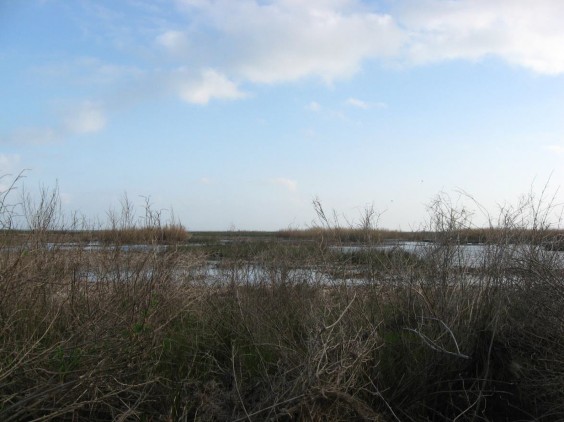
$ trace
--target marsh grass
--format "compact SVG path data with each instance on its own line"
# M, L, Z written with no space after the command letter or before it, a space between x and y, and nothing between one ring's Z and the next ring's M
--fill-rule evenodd
M107 230L96 230L90 233L90 237L95 241L110 244L168 244L185 243L190 237L190 233L180 224L175 223L162 226L158 225L153 227L139 227L123 228Z
M132 227L130 211L117 212L106 245L98 249L58 247L73 229L92 234L90 227L65 226L59 217L29 219L41 223L25 231L12 231L14 218L4 214L0 258L0 421L46 420L215 420L529 421L564 420L564 366L561 353L564 340L564 284L561 264L541 246L552 235L545 225L546 208L539 209L531 197L536 221L522 219L526 206L505 214L506 227L495 227L480 269L457 266L460 230L467 230L467 221L457 209L436 207L431 232L436 241L423 259L401 252L372 252L353 255L337 254L327 246L351 241L321 214L321 225L327 233L308 242L247 240L220 245L212 240L199 249L172 243L168 248L133 251L117 247L128 238L117 233ZM342 275L322 284L293 270L301 266ZM210 284L200 272L209 257L223 261L219 279ZM27 203L27 212L39 213L56 208L57 195L46 195L42 205ZM364 242L378 242L371 220L364 220ZM3 193L2 213L23 212ZM147 231L156 242L167 223L153 218L156 229ZM241 270L251 263L265 269L247 278ZM87 235L78 242L85 246L92 240ZM357 272L357 283L345 275Z

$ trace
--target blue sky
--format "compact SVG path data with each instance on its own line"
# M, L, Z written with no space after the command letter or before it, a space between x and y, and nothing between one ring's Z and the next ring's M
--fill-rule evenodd
M33 0L0 2L0 99L0 174L15 174L26 168L25 189L35 193L40 186L58 186L65 211L76 210L88 217L102 219L126 192L142 216L143 195L150 198L156 209L171 210L191 230L305 228L316 219L311 200L318 197L327 208L354 224L368 205L381 214L379 225L391 229L416 229L428 219L427 206L440 192L448 192L456 203L460 189L470 194L494 215L500 205L516 202L521 194L541 189L547 181L554 192L564 180L564 3L558 0L308 0L98 0ZM480 212L476 206L476 224L480 224ZM0 190L8 186L3 178Z

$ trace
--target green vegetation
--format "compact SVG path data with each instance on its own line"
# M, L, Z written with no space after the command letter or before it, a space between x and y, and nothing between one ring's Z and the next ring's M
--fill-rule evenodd
M460 227L456 220L429 230L437 240L428 256L420 257L396 250L367 249L346 255L331 247L352 241L322 219L325 234L303 239L277 233L193 233L191 237L173 237L166 249L129 250L117 247L131 239L119 230L131 230L118 219L106 242L95 249L87 248L95 230L52 226L53 219L35 218L48 224L24 231L12 231L8 194L0 195L3 226L0 245L0 421L46 420L205 420L452 421L558 421L564 419L564 364L561 353L564 342L564 271L553 253L539 246L553 234L544 224L543 211L537 209L533 223L496 229L480 268L464 268L456 264ZM153 228L143 225L142 241L152 245L163 241L161 227L175 227L153 220ZM367 223L358 236L376 244L375 230ZM519 256L503 255L517 244L525 245L524 232L529 243ZM40 214L54 207L48 201L33 209ZM74 235L73 248L63 246Z

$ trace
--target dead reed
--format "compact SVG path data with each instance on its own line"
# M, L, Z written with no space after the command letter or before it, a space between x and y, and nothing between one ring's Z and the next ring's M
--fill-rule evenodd
M564 365L561 354L564 341L564 285L562 261L541 243L547 238L547 208L535 207L535 223L518 218L525 208L506 213L507 227L493 229L478 268L460 266L460 233L467 225L457 210L436 209L430 230L436 241L417 259L408 254L376 252L354 257L334 254L326 241L257 243L242 254L225 250L223 264L214 269L213 283L206 271L206 250L186 249L174 244L165 249L150 246L158 243L160 221L146 249L132 250L121 246L128 241L116 233L131 220L127 210L114 220L114 238L92 250L89 238L65 247L67 228L57 216L27 216L38 224L26 232L14 232L14 216L3 215L0 248L0 421L44 420L217 420L526 421L553 421L564 420ZM28 212L41 213L57 208L48 194L42 204L27 207ZM0 212L15 213L18 201L1 194ZM370 218L363 227L365 239L376 243ZM335 276L349 273L360 268L361 279ZM333 224L322 218L322 226L331 231Z

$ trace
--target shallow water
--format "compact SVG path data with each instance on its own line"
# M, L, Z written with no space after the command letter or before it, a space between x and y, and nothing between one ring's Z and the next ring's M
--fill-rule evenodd
M49 250L80 250L89 251L112 250L118 249L118 250L126 252L132 251L143 252L155 251L159 253L168 249L168 245L135 244L115 245L109 244L105 244L98 242L91 242L86 244L72 243L47 243L45 247Z
M551 268L564 268L564 251L550 251L538 246L523 244L489 245L483 244L464 244L444 246L430 242L398 241L371 245L354 245L330 246L331 250L339 253L348 254L376 251L392 252L397 251L406 252L424 260L430 260L440 265L446 265L456 268L489 268L494 267L521 268L525 264L533 262ZM360 284L374 281L364 274L362 266L350 266L347 273L335 274L337 266L333 267L329 264L322 266L311 266L300 268L237 262L233 264L219 261L209 261L201 264L173 270L172 278L180 282L193 282L207 285L226 284L297 283L329 285L334 284ZM78 250L87 251L107 251L118 250L124 252L162 252L168 249L168 245L150 245L146 244L124 245L111 245L94 242L88 244L70 243L49 243L45 245L46 249L53 251L61 250L66 251ZM118 282L140 277L147 280L155 276L151 268L143 268L141 274L127 271L107 271L103 273L87 269L79 270L77 274L82 280L93 282L105 280ZM26 249L24 248L2 248L5 252L9 249Z
M508 265L533 258L536 262L549 264L557 268L564 268L564 252L548 250L540 246L525 244L508 244L504 245L488 244L471 244L443 245L427 242L399 241L372 245L360 245L330 246L332 250L344 253L359 253L373 251L384 251L388 252L399 251L410 253L422 259L445 260L456 267L475 268L488 267L494 265Z

